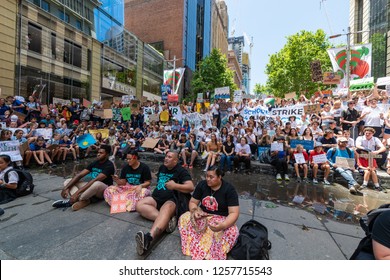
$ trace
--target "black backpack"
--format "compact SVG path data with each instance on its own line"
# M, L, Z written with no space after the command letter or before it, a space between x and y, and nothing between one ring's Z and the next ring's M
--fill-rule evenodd
M380 214L386 211L390 211L390 204L384 204L378 208L370 211L364 216L360 220L360 224L366 235L360 242L357 248L349 260L370 259L375 260L373 251L372 242L372 234L371 236L373 226L376 219Z
M236 245L231 250L230 254L234 259L239 260L269 260L269 256L268 252L271 248L271 243L268 239L268 231L266 227L257 221L253 219L245 223L244 223L240 229L239 234Z
M17 196L25 196L29 194L33 193L34 188L33 179L32 175L28 172L24 170L18 169L10 169L5 173L4 178L4 180L7 184L9 180L8 176L9 172L14 171L18 173L19 178L17 186L16 191Z

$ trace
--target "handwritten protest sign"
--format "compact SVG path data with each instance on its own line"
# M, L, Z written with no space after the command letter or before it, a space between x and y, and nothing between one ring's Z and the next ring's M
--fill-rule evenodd
M304 108L304 113L307 114L315 114L321 112L321 109L320 104L313 104L311 105L305 105Z
M96 109L93 111L93 115L97 116L98 117L103 118L104 116L104 109Z
M312 157L313 159L313 163L314 163L318 164L327 162L326 154L319 154L321 155L316 155Z
M303 153L296 153L295 155L294 153L295 162L299 164L303 164L307 162L306 161L304 157Z
M149 120L150 122L155 121L155 122L159 121L159 114L152 114L149 116Z
M113 113L112 109L104 109L103 112L103 119L112 119L113 117Z
M348 169L354 169L355 167L355 160L356 159L352 158L336 157L336 162L335 162L338 167L340 167Z
M59 98L53 97L53 104L69 105L71 104L71 101L69 100L67 100Z
M140 101L136 100L131 100L130 104L131 112L134 114L136 114L140 112Z
M131 111L130 107L125 107L121 109L121 114L124 121L127 121L131 119Z
M204 100L203 93L198 93L197 96L197 103L201 103L205 101Z
M147 148L151 149L155 148L159 140L160 139L149 138L145 138L145 140L142 145L142 148Z
M241 90L235 90L233 95L234 97L233 101L238 103L239 102L243 101L242 100L242 94Z
M103 110L104 109L110 109L111 107L111 103L113 103L109 100L104 100L102 103Z
M11 157L11 161L16 162L14 161L19 161L23 160L20 151L20 145L19 141L1 141L0 144L0 153L3 154L9 155Z
M48 140L46 139L51 139L53 135L53 130L49 128L50 129L46 128L40 128L35 130L36 132L36 136L41 136L45 139Z
M282 143L275 142L271 143L271 151L283 151L284 148L283 143Z
M109 129L97 129L93 130L89 130L89 133L95 137L96 140L96 135L97 133L101 133L102 134L102 138L107 138L109 134Z
M215 99L230 99L230 88L228 87L222 87L220 88L215 88L214 100Z
M89 108L90 107L92 103L88 100L87 99L83 99L83 106L87 108Z

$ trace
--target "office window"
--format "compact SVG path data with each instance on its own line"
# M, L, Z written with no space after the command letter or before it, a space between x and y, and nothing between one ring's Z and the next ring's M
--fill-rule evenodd
M75 66L81 68L82 54L82 47L67 40L64 40L64 51L63 60L64 62Z
M80 30L82 30L82 25L81 21L77 20L76 23L76 28Z
M73 62L72 64L77 67L81 68L81 64L82 50L81 46L79 46L75 44L73 44Z
M41 8L46 11L49 12L50 12L50 5L47 1L43 0L41 2Z
M26 37L26 45L27 49L38 53L41 53L42 37L42 29L38 26L35 25L31 23L29 23L28 26L28 34Z
M56 49L56 35L55 33L51 33L51 48L52 58L55 59L56 59L57 52Z
M66 12L65 14L62 10L59 10L59 18L65 22L69 23L69 16Z

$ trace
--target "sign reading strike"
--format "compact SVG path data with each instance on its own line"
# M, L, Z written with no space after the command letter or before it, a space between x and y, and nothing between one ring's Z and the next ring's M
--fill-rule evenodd
M254 116L256 118L255 119L260 117L261 116L274 117L279 116L281 119L290 117L291 116L296 116L297 118L303 115L304 110L302 105L297 105L299 106L294 106L279 108L274 108L270 112L267 107L257 106L258 107L249 108L251 107L246 107L241 111L241 115L242 115L245 121L249 120L250 116Z
M5 154L10 156L12 162L19 161L23 160L20 153L20 145L19 141L1 141L0 144L0 152L1 154Z

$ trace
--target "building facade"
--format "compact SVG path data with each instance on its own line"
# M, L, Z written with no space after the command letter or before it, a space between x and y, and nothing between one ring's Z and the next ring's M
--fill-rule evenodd
M211 0L125 0L125 28L129 30L143 41L149 44L158 50L164 53L164 58L171 61L176 57L176 67L185 67L184 85L179 92L179 94L186 94L190 89L190 82L193 72L196 68L198 62L205 57L210 54L211 42Z
M243 91L248 94L250 94L250 73L251 75L250 57L248 53L244 52L245 43L245 39L244 35L239 37L232 37L228 38L228 46L229 52L233 50L237 58L238 63L240 67L242 77L241 79L241 83L238 87Z
M228 53L228 67L233 71L234 77L234 83L238 86L236 87L241 88L243 76L242 73L241 68L238 61L236 54L233 50L229 50Z
M228 52L228 22L229 22L227 6L224 0L212 0L212 22L211 27L212 25L211 36L211 49L219 49L227 58Z
M372 61L372 75L375 79L386 76L390 76L390 0L350 0L350 17L349 21L351 29L351 44L368 43L372 43L372 50L373 54ZM369 31L365 32L354 34L360 31Z

